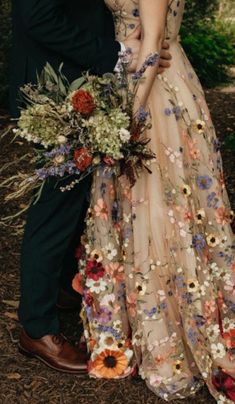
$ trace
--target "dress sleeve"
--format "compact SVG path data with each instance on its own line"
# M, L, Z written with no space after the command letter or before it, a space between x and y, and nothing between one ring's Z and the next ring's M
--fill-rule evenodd
M99 73L109 72L113 70L117 62L120 49L120 44L112 38L95 36L84 23L81 27L63 12L63 3L59 0L16 0L18 2L18 9L21 14L21 19L23 22L23 28L30 37L48 49L61 55L61 59L68 59L85 68L93 68Z

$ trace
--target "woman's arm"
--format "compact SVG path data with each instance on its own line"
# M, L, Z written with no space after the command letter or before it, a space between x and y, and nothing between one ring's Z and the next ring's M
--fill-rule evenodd
M151 54L160 53L162 48L162 44L164 40L165 32L166 20L168 4L168 0L139 0L139 10L142 29L141 46L138 61L138 65L137 70L139 70L144 63L147 57ZM139 83L136 95L134 109L135 113L141 106L145 108L153 83L156 77L158 64L148 67L144 75L144 80Z

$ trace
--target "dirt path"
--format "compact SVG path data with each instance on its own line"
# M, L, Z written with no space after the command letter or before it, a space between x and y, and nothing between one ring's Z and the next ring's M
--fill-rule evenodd
M1 273L0 300L0 317L1 321L0 332L0 404L94 404L156 404L165 402L156 398L146 387L141 379L131 379L115 382L99 381L60 374L48 369L36 361L26 359L18 354L17 343L20 328L17 318L17 305L19 298L19 274L20 238L13 235L15 228L0 228L1 245L0 258L1 262L0 269ZM235 87L221 90L211 90L206 92L207 97L219 138L223 142L229 134L235 133ZM235 208L235 153L223 146L222 150L224 161L225 177L233 208ZM75 341L79 334L79 317L77 313L68 315L61 313L62 328L66 335ZM5 139L2 143L0 149L1 164L14 159L17 155L21 155L28 148L19 144L9 144L9 139ZM197 404L204 403L208 404L216 402L209 395L205 387L194 399ZM13 212L16 207L15 203L1 206L1 213L5 215ZM189 400L178 400L173 403L188 403ZM7 118L0 116L3 126ZM9 170L7 176L15 170Z

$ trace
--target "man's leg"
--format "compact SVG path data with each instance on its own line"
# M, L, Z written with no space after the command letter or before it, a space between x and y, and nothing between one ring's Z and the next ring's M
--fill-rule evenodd
M22 249L21 290L21 298L19 312L20 321L28 335L34 338L40 338L45 335L59 333L60 329L57 314L56 305L60 284L60 279L63 263L68 249L76 235L79 224L84 221L84 207L86 203L90 187L90 181L89 179L76 186L73 190L62 193L59 189L54 188L55 184L50 179L45 186L39 201L29 209Z

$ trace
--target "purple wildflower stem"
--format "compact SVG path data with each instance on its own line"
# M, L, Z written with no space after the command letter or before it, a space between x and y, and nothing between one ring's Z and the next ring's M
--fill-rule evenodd
M145 61L139 70L132 76L133 80L140 80L143 76L146 70L149 66L155 66L160 58L160 57L159 53L155 52L157 53L151 54L147 57Z

